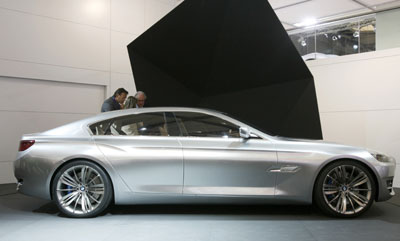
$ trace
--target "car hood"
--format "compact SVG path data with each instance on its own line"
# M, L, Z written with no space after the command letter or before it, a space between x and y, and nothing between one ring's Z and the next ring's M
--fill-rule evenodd
M297 138L281 137L277 136L275 137L277 141L288 142L300 143L313 145L314 144L321 147L324 146L328 148L330 147L332 148L347 149L362 151L368 151L367 149L363 147L355 146L344 144L333 142L326 141L322 140L306 139Z

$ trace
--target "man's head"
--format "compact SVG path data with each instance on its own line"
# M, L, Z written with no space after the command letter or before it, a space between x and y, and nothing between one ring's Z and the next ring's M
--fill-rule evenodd
M116 90L113 96L118 103L122 104L124 103L126 98L128 94L128 90L127 92L124 88L120 88Z
M147 98L144 92L143 91L139 91L135 94L135 98L137 102L136 102L138 107L141 108L144 106L146 98Z

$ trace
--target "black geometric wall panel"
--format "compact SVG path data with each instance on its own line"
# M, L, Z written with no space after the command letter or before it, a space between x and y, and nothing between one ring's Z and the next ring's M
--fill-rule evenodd
M298 53L267 0L186 0L127 46L137 89L145 92L148 97L145 106L174 106L201 107L213 109L228 113L263 130L276 135L301 138L322 139L322 134L313 77Z

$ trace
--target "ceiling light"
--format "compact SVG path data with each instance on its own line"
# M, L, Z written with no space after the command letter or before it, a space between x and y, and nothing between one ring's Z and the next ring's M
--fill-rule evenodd
M299 23L297 23L293 24L297 27L303 27L315 25L317 24L317 20L314 18L309 18L307 19L306 19Z
M304 48L307 44L305 40L304 39L302 42L301 40L301 44Z
M353 45L353 49L356 50L358 49L358 45Z
M338 39L337 36L333 35L332 38L333 41L336 41Z
M353 37L358 38L359 36L359 32L357 31L353 33Z

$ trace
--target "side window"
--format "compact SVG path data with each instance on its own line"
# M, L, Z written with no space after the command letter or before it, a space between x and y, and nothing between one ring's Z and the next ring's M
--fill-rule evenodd
M117 135L140 136L169 136L166 119L166 117L163 112L158 112L156 113L148 113L138 114L120 117L108 120L93 124L89 127L94 135Z
M190 112L175 112L175 114L178 125L182 132L184 136L207 137L212 137L235 138L239 138L239 127L227 121L217 117L210 115L200 113Z

